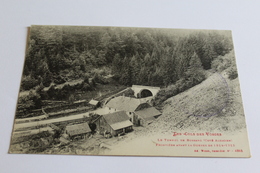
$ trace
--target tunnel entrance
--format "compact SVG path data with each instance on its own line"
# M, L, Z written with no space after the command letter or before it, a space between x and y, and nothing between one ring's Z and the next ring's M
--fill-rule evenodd
M89 126L92 132L96 130L97 126L95 123L90 123Z
M141 91L140 94L140 98L143 98L153 96L152 92L149 90L145 89Z

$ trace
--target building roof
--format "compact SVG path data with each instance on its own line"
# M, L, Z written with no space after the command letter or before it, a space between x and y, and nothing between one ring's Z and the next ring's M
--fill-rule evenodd
M110 100L106 105L108 107L114 108L118 110L121 110L129 112L134 112L139 105L144 102L143 100L129 97L121 96L117 97L116 97Z
M89 104L96 106L99 102L100 101L95 100L91 99L93 100L90 100Z
M76 135L85 134L91 132L91 130L88 124L89 123L80 123L82 124L78 124L70 125L66 126L66 130L69 135L72 136Z
M87 101L85 100L80 100L72 102L75 104L78 103L83 103Z
M68 144L69 142L66 138L62 137L60 137L59 140L62 144Z
M111 125L112 129L115 130L121 129L127 127L134 125L132 124L133 123L128 120L120 122L119 122Z
M126 111L119 111L117 112L116 112L108 114L103 115L103 116L106 121L111 127L114 130L116 130L131 126L133 125L132 122L129 121L129 117L128 116L125 112Z
M160 89L160 87L149 86L137 85L132 85L132 88L145 88L149 89L147 88L154 89Z
M157 110L157 109L153 107L148 107L150 108L146 108L135 112L136 114L145 120L153 119L155 116L161 115L161 112Z

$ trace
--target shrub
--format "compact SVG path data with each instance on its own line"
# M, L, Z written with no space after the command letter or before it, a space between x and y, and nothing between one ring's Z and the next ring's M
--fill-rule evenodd
M38 108L36 109L41 108L42 104L41 97L38 93L30 91L29 95L28 96L29 98L28 99L33 101L34 103L34 108Z
M73 103L75 99L73 94L70 94L68 98L68 103L71 104Z
M93 75L98 74L102 76L106 76L112 73L111 72L111 71L109 67L103 67L99 69L92 69L91 72L91 76L95 76Z
M18 115L16 116L22 116L30 112L30 110L37 109L41 108L42 104L42 100L40 94L39 94L34 91L30 91L28 95L22 96L21 95L18 99L18 107L17 111L21 113L16 114Z
M71 90L80 90L84 85L84 81L77 83L71 86Z
M152 102L153 105L156 106L160 105L163 102L167 100L167 99L176 95L200 83L205 79L205 75L202 75L202 76L195 78L192 77L184 79L185 78L183 78L179 80L173 85L171 85L164 89L161 89L156 95L153 99Z
M89 78L90 78L88 74L85 74L83 78L84 78L84 83L88 83L89 85Z
M53 84L49 89L48 88L47 94L49 98L50 99L56 98L55 97L55 92L56 94L55 87Z
M39 84L39 81L29 75L30 76L24 76L22 77L21 86L22 90L29 90L33 88Z
M54 79L54 83L58 84L62 84L66 82L61 76L56 76Z
M84 83L82 89L81 87L81 91L91 91L92 90L91 86L87 83Z
M49 73L44 74L42 80L42 82L45 87L49 87L51 85L53 76L52 77L52 73L48 72Z
M230 51L229 53L223 56L220 56L213 60L211 65L212 69L217 70L215 71L221 72L231 66L233 65L231 64L235 64L234 59L235 59L234 56L234 51Z
M235 66L233 66L227 71L228 77L231 81L232 80L237 78L238 76L237 70Z
M123 96L135 98L134 93L134 91L130 88L128 89L119 95L125 95Z
M37 86L36 87L35 89L36 93L40 94L44 88L44 87L43 83L39 83L41 84Z
M95 72L93 79L96 83L104 84L108 84L109 83L107 79L101 76L100 74L96 73Z

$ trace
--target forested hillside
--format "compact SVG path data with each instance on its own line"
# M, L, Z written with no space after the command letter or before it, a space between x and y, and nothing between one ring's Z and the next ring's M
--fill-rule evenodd
M92 77L94 69L105 69L102 75L108 75L110 72L120 84L127 85L137 84L159 86L164 86L174 83L183 76L188 66L193 66L189 63L193 55L196 61L200 61L204 69L211 69L211 63L217 56L227 54L232 48L232 44L230 38L226 37L225 32L221 31L183 31L167 29L122 28L100 27L81 27L37 26L32 28L27 52L22 83L22 90L28 90L42 83L47 88L52 82L57 83L63 83L67 80L89 77Z
M30 31L26 56L20 90L31 93L24 96L20 95L18 102L18 109L22 114L26 115L29 110L42 108L42 100L60 100L72 103L75 99L75 93L84 93L77 99L86 99L86 92L96 91L98 86L109 84L111 89L113 86L130 86L133 84L166 87L177 83L176 93L181 92L199 83L205 79L204 70L211 69L212 62L218 57L227 54L233 47L229 31L186 30L160 29L109 27L86 27L64 26L33 26ZM111 90L117 90L119 87L115 87ZM93 93L88 96L93 98Z

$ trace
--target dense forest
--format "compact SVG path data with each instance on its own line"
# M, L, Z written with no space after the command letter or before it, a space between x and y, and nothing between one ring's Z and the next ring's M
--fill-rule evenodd
M23 82L27 81L31 81L29 86L23 85L22 89L27 90L32 88L42 83L47 88L52 82L61 83L67 80L81 78L85 77L96 71L95 69L102 69L107 76L110 72L118 82L125 85L137 84L159 86L165 86L175 82L183 76L187 67L194 65L190 63L192 57L201 63L204 69L211 69L211 63L217 56L227 54L232 48L232 41L226 36L224 31L198 31L161 29L128 28L94 27L83 27L35 26L31 28L29 44L25 62L23 77Z
M187 80L194 85L204 80L203 70L211 69L212 62L218 57L226 54L233 49L232 41L230 37L230 32L226 31L190 30L157 29L141 28L105 27L47 26L33 26L30 31L21 86L21 91L31 90L40 91L49 86L51 92L56 84L62 84L68 81L82 79L83 82L76 86L79 89L87 91L95 89L95 83L107 84L106 78L110 77L119 84L127 86L134 84L166 87L181 80ZM40 99L56 99L58 100L67 94L67 90L74 89L65 84L63 93L58 97L31 94L31 98L23 98L35 102ZM26 100L22 100L19 102L26 102Z

